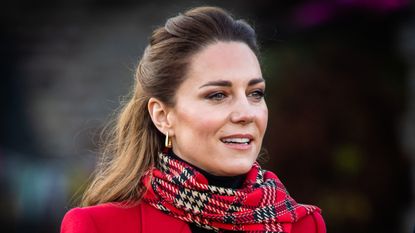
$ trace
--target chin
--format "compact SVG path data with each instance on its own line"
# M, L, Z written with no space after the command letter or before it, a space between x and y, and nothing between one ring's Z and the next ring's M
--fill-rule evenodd
M233 163L229 164L225 167L224 167L219 175L226 176L235 176L245 174L249 172L252 167L253 163L254 162L247 161L242 163L237 164Z

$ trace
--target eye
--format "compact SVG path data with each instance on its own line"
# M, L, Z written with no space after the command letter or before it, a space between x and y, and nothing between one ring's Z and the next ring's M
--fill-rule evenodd
M217 101L220 101L226 98L227 97L225 93L221 92L214 92L216 93L212 93L206 96L206 99Z
M253 91L247 96L250 97L251 97L258 101L259 101L264 98L265 94L265 91L261 89L258 89Z

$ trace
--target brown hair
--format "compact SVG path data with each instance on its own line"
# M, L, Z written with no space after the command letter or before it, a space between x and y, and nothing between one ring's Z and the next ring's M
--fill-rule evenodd
M167 20L164 27L157 28L153 33L136 70L135 83L135 88L131 97L121 110L114 125L111 129L103 153L103 159L97 169L94 178L84 194L81 205L87 206L116 201L135 201L140 199L144 191L144 187L140 182L143 175L151 166L157 162L157 155L163 147L164 135L154 126L147 109L148 100L152 97L156 98L170 106L175 106L175 92L185 78L190 57L208 45L220 41L236 41L246 43L258 55L258 49L255 32L244 20L234 20L230 14L218 7L198 7L185 12Z

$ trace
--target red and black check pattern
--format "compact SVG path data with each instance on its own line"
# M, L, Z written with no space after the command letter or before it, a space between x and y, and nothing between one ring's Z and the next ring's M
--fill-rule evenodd
M241 189L230 189L209 185L207 179L194 168L183 162L162 153L159 156L159 164L144 176L143 182L148 189L143 199L155 208L184 221L194 223L198 226L217 231L228 230L254 232L288 232L292 223L311 213L320 209L314 206L298 204L289 194L278 178L274 173L264 170L256 163L248 173Z

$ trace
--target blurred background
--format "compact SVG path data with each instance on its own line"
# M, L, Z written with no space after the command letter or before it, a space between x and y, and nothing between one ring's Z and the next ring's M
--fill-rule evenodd
M98 135L133 84L134 68L143 51L152 30L168 18L191 7L203 5L214 5L224 7L239 18L244 18L256 28L262 48L263 73L267 81L267 101L269 109L269 125L264 145L269 153L269 160L263 166L276 172L297 202L316 204L322 208L328 231L337 233L398 232L408 233L414 231L415 217L414 189L415 171L415 25L414 4L408 0L337 0L269 1L263 0L231 1L89 0L49 0L43 1L17 0L2 3L0 41L1 97L0 136L0 223L3 232L58 232L61 220L65 212L76 205L98 158Z

